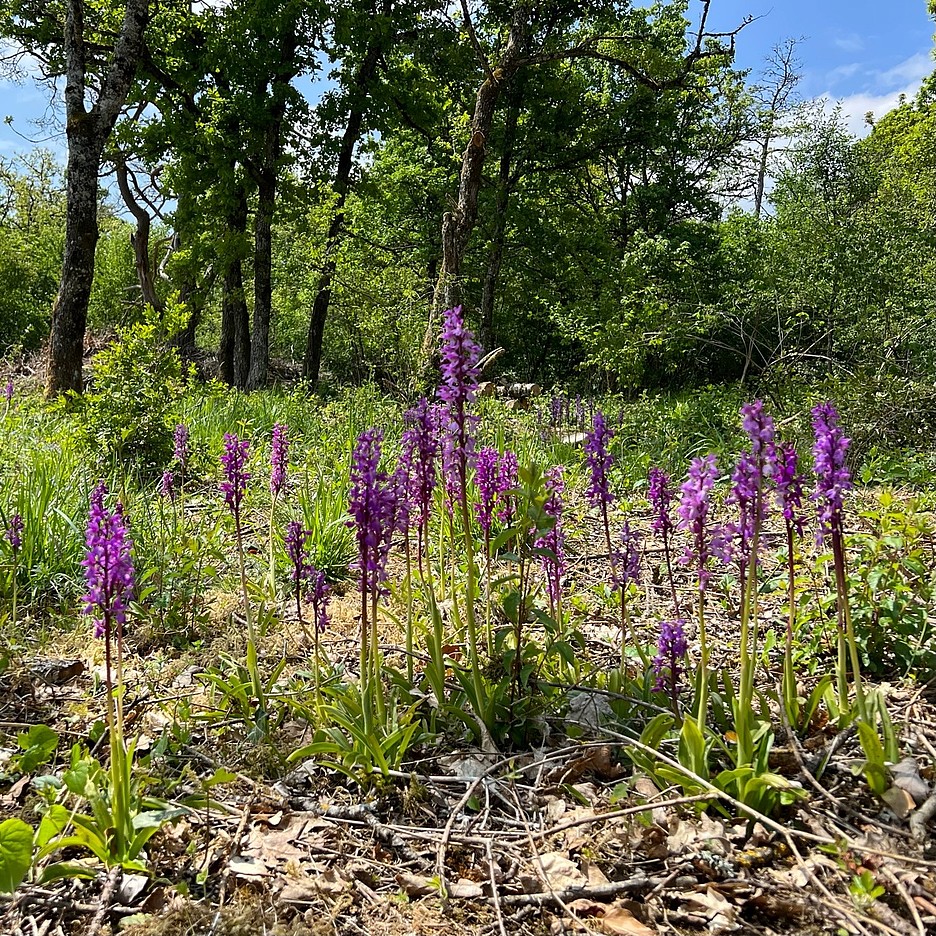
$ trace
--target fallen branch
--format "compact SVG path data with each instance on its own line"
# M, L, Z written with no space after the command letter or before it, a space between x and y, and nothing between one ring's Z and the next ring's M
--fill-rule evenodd
M692 876L683 876L673 879L669 876L656 878L634 877L626 880L597 885L584 885L528 894L512 894L500 896L500 903L504 906L543 906L571 902L578 899L608 900L627 893L637 893L651 890L667 881L677 887L698 886L698 880Z

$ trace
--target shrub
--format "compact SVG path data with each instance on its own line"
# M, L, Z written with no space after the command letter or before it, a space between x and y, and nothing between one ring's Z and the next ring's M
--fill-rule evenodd
M148 472L158 472L171 456L172 444L174 402L182 392L182 367L177 352L161 340L153 324L138 324L122 331L115 342L97 355L94 364L92 386L81 402L81 423L88 439L103 459L113 459Z

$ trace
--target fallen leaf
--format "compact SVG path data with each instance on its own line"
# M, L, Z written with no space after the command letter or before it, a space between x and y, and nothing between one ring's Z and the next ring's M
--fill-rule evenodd
M288 903L314 903L319 897L322 892L318 886L317 879L307 875L301 875L295 878L289 879L278 896L281 901Z
M550 773L548 779L553 782L576 784L585 776L591 774L602 780L615 780L622 776L625 772L619 763L615 761L612 755L610 745L601 745L590 749L584 754L573 759Z
M394 878L398 884L406 895L410 897L419 897L439 893L439 883L437 878L431 878L406 872L402 872Z
M577 898L566 905L578 916L583 918L603 916L607 909L607 905L588 898Z
M476 882L462 878L453 884L448 886L448 893L450 897L461 899L471 899L483 896L484 891L482 886Z
M540 867L550 887L557 890L561 890L573 887L583 886L588 883L587 877L580 869L577 863L556 852L543 854L540 859Z
M126 906L135 906L137 900L142 894L150 880L149 875L139 874L131 874L127 873L122 875L117 895L117 902Z
M581 869L586 877L589 886L604 885L610 882L602 870L594 863L588 860L583 860Z
M603 931L618 936L654 936L656 930L648 926L632 914L628 909L618 906L611 906L600 920Z
M321 894L332 895L338 895L351 888L351 883L334 866L330 868L314 879L316 888Z
M919 766L913 757L907 757L889 768L894 785L905 791L913 798L915 805L922 803L928 798L930 790L929 785L920 775Z
M237 876L247 878L256 878L265 876L269 873L266 865L254 859L238 857L232 857L228 864L230 871Z
M905 819L916 806L914 799L908 791L895 785L891 787L882 794L882 798L887 804L896 817L901 820Z

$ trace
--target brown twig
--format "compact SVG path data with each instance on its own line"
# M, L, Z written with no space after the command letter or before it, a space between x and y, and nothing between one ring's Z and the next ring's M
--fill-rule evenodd
M100 896L99 905L90 922L86 936L97 936L102 926L123 871L119 865L110 870Z
M501 907L495 871L495 866L491 841L487 840L485 849L488 865L489 876L491 884L492 894L491 899L494 907L499 930L502 936L507 936L503 915Z

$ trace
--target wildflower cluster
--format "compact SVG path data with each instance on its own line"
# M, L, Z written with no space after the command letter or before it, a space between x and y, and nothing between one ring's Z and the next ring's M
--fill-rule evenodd
M798 472L798 456L794 446L790 443L782 443L777 450L776 497L778 506L785 521L793 527L799 535L803 534L805 517L802 510L803 484L802 476Z
M478 362L481 350L470 330L465 326L461 305L445 311L441 341L441 370L442 382L436 393L445 405L441 428L443 432L443 469L449 496L454 500L464 497L467 467L473 455L475 427L479 418L468 411L475 398L479 374Z
M697 570L699 591L704 593L710 576L707 566L711 550L707 535L707 524L709 515L711 492L718 474L716 455L710 454L703 457L694 458L690 466L688 477L681 487L682 496L677 511L679 518L678 530L690 532L692 543L687 549L681 561L685 564L694 564Z
M132 545L122 510L107 511L103 504L107 490L102 481L92 495L86 537L87 554L82 564L85 570L88 591L84 598L85 614L94 615L95 637L108 636L114 624L121 630L125 622L127 607L133 595L135 574L131 555Z
M666 539L675 527L671 515L672 493L670 486L670 478L662 469L654 467L649 470L648 477L648 498L653 511L653 531L661 535Z
M831 403L821 403L812 410L812 422L815 434L815 442L813 450L817 488L812 496L818 507L821 538L842 529L843 494L851 488L851 476L845 461L850 440L844 436L838 424L838 415Z
M547 497L543 505L544 512L554 520L553 526L546 534L535 541L535 548L547 550L549 555L541 555L541 562L546 578L548 596L553 606L557 605L561 596L561 583L566 571L565 552L565 535L562 524L564 482L561 466L555 466L547 471L545 481Z
M6 533L6 537L15 556L20 548L22 541L22 535L24 527L22 516L18 513L14 513L9 521Z
M373 428L360 434L352 456L349 499L349 512L352 518L349 524L355 531L358 547L357 568L361 575L362 588L373 596L386 578L386 564L393 534L395 530L397 509L395 493L385 473L379 470L383 435L381 429Z
M188 462L189 456L189 439L190 435L188 427L183 424L178 424L174 430L173 441L173 456L180 466L180 470L184 472Z
M285 484L288 461L288 452L289 442L287 436L286 426L278 422L273 426L271 448L271 466L270 487L271 493L274 498L280 494Z
M250 474L245 470L249 455L249 440L239 440L234 433L225 433L224 438L224 451L220 458L225 476L219 487L224 495L226 504L235 516L239 518L240 508Z
M625 521L620 534L618 548L612 552L612 579L614 589L625 590L630 583L639 584L640 578L640 546L637 531L632 528L629 521Z
M685 671L682 664L688 649L684 632L685 622L680 619L673 621L662 621L660 625L660 633L658 641L658 651L652 663L657 679L653 691L666 692L674 699L678 696L680 680Z
M610 480L609 473L613 460L608 448L614 433L606 424L602 411L598 411L594 414L592 431L588 435L584 446L591 475L586 493L593 506L607 505L614 501L614 497L610 490Z
M328 611L328 602L330 590L323 573L314 567L308 560L306 542L312 531L304 530L299 521L290 521L284 540L286 551L292 565L291 579L294 584L297 607L301 612L300 603L302 594L312 604L316 630L322 633L327 627L329 622Z

